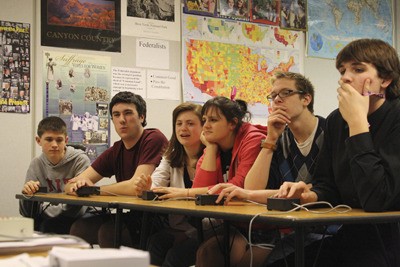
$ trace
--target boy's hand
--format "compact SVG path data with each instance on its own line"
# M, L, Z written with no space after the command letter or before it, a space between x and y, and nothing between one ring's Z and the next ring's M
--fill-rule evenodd
M363 90L362 94L349 84L342 81L338 81L340 86L337 90L338 94L339 106L339 110L344 120L348 123L350 130L350 136L361 133L369 131L368 127L369 125L367 119L368 114L370 97L368 92L370 92L370 86L371 82L368 78L364 84Z
M80 179L75 177L75 178L70 179L67 184L66 184L64 189L65 193L72 193L76 192L77 189L83 186L93 186L94 184L88 179L84 179L80 178Z
M305 184L305 183L301 181L299 182L284 182L281 186L277 194L276 193L276 197L281 198L299 198L302 204L307 203L314 202L318 201L318 197L315 192L311 191L310 189L312 188L312 184Z
M39 181L35 181L31 180L31 181L26 182L22 190L22 193L25 194L32 195L38 191L39 189L40 183Z
M268 117L268 131L267 138L269 142L275 144L279 137L281 135L285 128L287 124L291 123L290 116L286 113L286 108L278 106L274 107L272 112Z
M147 190L151 190L150 189L152 182L152 180L150 175L141 174L140 176L134 177L133 177L130 179L137 195L139 196L142 195L143 191Z

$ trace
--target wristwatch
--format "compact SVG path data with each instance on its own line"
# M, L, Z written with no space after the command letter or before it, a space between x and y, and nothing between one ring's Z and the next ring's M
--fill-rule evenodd
M267 144L266 139L262 139L264 140L261 140L261 148L269 149L273 151L276 151L277 147L275 144L268 143Z

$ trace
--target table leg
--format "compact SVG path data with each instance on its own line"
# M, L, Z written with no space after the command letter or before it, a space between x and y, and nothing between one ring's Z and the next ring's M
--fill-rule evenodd
M149 232L150 227L149 222L150 222L149 218L150 214L147 212L143 212L142 219L142 223L140 235L140 243L139 245L141 250L146 250L147 244L147 240L149 236Z
M304 245L305 235L305 231L304 227L300 226L296 226L295 229L295 266L298 267L304 267Z
M121 208L117 208L116 210L115 225L115 235L114 246L115 248L119 248L121 244L122 221L122 214L123 210Z
M226 267L230 267L230 224L228 221L224 221L223 225L224 235L224 256L225 262L224 266Z
M202 222L203 218L199 217L200 218L194 218L197 231L197 236L199 243L202 243L204 240L203 226Z
M36 218L38 215L39 214L40 202L36 201L31 201L31 211L30 218L36 219Z

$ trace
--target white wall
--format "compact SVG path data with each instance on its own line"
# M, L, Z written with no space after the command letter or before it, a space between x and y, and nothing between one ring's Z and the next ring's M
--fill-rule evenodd
M1 190L0 197L0 216L18 216L18 202L15 198L15 194L20 192L23 184L26 170L32 157L40 153L39 148L34 141L35 132L37 123L42 119L43 89L41 77L42 65L42 50L49 50L53 51L64 50L51 47L40 47L40 39L35 37L40 35L40 15L39 0L0 0L0 20L29 23L31 24L32 62L31 78L34 85L31 94L32 100L31 105L32 111L28 115L0 113L1 130L0 147L0 186ZM334 60L329 60L314 58L305 58L305 75L312 81L316 88L315 113L319 115L326 116L337 107L336 89L339 76L334 64ZM171 117L172 111L179 101L147 100L148 108L148 127L156 127L162 130L169 139L171 134ZM134 41L133 37L122 37L122 53L113 53L81 50L76 52L101 55L107 55L112 57L112 66L127 67L133 67L134 57L133 51ZM173 64L180 65L180 49L174 48L170 56L177 59ZM117 136L112 128L111 135L111 141L117 140ZM400 15L400 5L397 3L396 12ZM396 17L396 25L400 25L400 19ZM400 27L398 27L396 36L400 36Z
M33 137L33 124L34 118L33 112L25 115L19 114L11 114L0 113L0 125L1 129L0 146L0 201L1 205L0 210L0 216L9 216L18 214L18 203L14 195L21 190L26 171L33 155L34 138ZM0 0L0 20L29 23L33 34L34 30L32 26L34 15L34 2L31 0L16 0L12 1L6 0ZM32 97L36 97L36 93L32 91ZM36 60L32 52L32 61Z
M326 59L312 58L306 57L304 62L305 66L305 70L304 75L313 83L315 90L314 114L319 115L325 117L332 111L337 108L337 94L336 90L338 85L339 74L335 67L335 61Z

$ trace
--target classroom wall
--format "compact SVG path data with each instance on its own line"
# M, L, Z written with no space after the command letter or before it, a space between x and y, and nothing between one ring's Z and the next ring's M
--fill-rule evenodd
M14 216L18 214L18 202L15 198L15 194L21 191L24 179L25 173L34 154L34 139L33 130L35 119L34 111L32 113L24 115L20 114L11 114L0 113L0 126L1 130L0 147L0 216ZM31 23L32 37L32 44L34 41L34 32L32 24L35 16L34 11L34 1L30 0L18 0L12 1L4 0L0 0L0 20L13 21L18 22ZM34 64L35 56L31 54L32 64ZM35 72L31 72L32 80L35 76ZM36 93L33 93L32 97L36 97Z
M31 52L32 65L31 74L33 87L31 94L31 113L25 114L0 113L1 132L0 145L0 186L1 190L0 197L0 216L18 216L18 202L15 198L15 194L20 192L24 181L25 173L31 159L40 153L40 149L34 141L35 132L37 123L42 119L43 96L42 75L42 54L44 50L72 52L72 50L49 47L41 47L39 38L40 34L40 15L39 8L40 0L0 0L0 20L29 23L31 24L31 41L32 45ZM333 60L304 57L304 74L312 81L316 88L315 103L315 113L322 116L326 116L337 107L336 89L339 76L335 68ZM158 127L169 138L172 132L171 117L164 114L172 114L172 110L180 101L146 99L148 106L148 127ZM122 36L122 53L116 53L80 50L73 51L84 54L93 54L112 57L112 66L133 68L135 37ZM170 68L178 70L180 65L180 49L176 46L172 46L170 53L176 59ZM119 139L113 128L110 133L112 142ZM400 4L395 7L396 14L400 14ZM395 25L400 25L400 20L397 16ZM396 30L396 36L400 36L399 31L400 26ZM259 122L265 125L265 120Z

